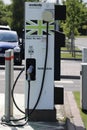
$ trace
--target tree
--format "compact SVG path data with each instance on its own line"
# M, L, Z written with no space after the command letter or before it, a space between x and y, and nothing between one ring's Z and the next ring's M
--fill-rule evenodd
M22 33L22 29L24 28L24 0L12 0L12 22L11 27L12 29L17 31L19 36L21 37Z
M5 8L4 4L2 0L0 0L0 23L1 25L6 24L7 24L7 21L4 20L5 16Z
M87 3L85 3L83 4L82 13L83 11L82 16L82 20L81 25L79 29L81 30L85 30L85 34L87 35Z
M5 9L4 16L3 17L3 21L7 23L7 25L11 26L12 20L12 14L11 9L11 5L4 5Z
M75 42L74 38L75 40L75 35L79 34L78 30L83 22L84 22L85 18L87 14L87 9L85 5L82 0L65 0L67 1L63 1L63 4L67 5L66 6L66 15L67 17L65 23L63 21L62 24L61 24L67 37L70 39L71 39L71 46L72 56L75 56L75 53L73 53L75 48Z
M4 23L3 22L2 17L4 13L4 2L3 4L2 0L0 0L0 24Z
M0 24L3 25L10 25L11 23L11 11L10 10L11 6L9 5L5 5L2 0L0 0Z

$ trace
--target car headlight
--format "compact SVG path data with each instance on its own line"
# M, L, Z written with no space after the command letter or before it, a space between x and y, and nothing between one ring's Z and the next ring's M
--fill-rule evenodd
M14 52L20 52L20 46L19 48L18 46L14 48Z

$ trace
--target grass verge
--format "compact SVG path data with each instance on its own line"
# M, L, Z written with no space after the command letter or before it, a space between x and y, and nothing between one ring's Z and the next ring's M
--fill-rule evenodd
M77 49L76 48L75 55L73 58L72 53L70 53L70 51L66 48L68 47L63 47L65 48L61 48L61 58L65 58L78 59L82 59L82 53L77 51L79 50Z
M77 59L81 59L82 58L82 54L80 53L76 53L74 58L70 52L64 53L65 52L61 53L61 58L66 58Z
M80 111L81 116L85 127L86 129L87 130L87 112L83 112L80 106L80 92L74 92L74 96L77 104Z

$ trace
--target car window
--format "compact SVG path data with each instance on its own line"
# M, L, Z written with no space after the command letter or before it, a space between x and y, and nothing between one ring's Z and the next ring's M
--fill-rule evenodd
M18 37L17 37L16 33L3 32L0 32L0 41L7 42L18 42Z

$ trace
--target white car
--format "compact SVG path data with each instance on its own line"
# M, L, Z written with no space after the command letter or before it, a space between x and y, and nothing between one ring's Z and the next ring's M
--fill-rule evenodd
M5 51L9 49L13 49L14 51L14 63L20 65L22 64L21 49L19 45L19 43L18 36L16 31L6 30L0 30L0 59L4 59L5 57Z

